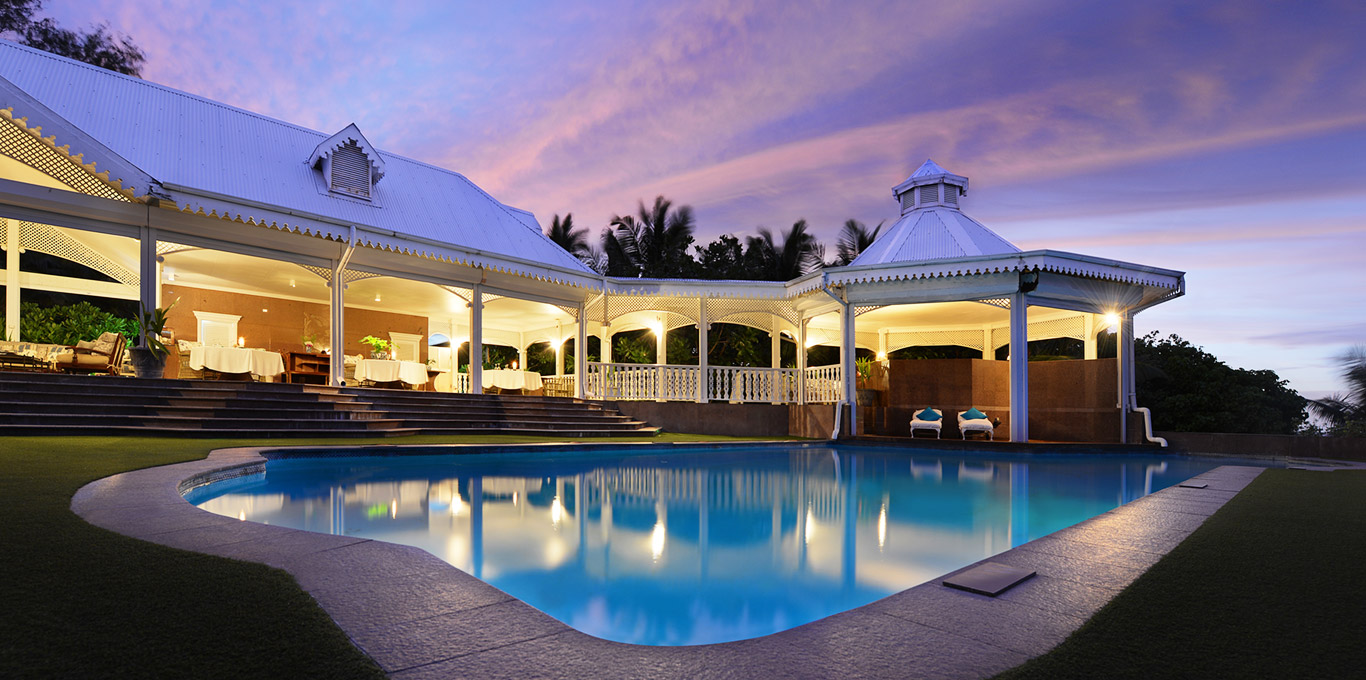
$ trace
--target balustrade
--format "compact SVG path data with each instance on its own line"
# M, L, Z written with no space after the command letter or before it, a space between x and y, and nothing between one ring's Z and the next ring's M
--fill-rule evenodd
M606 363L590 362L585 381L586 395L590 398L611 400L697 401L701 368L696 366ZM750 403L796 403L800 401L802 374L797 369L709 366L704 384L707 401ZM832 403L840 400L840 365L806 368L806 391L808 403Z

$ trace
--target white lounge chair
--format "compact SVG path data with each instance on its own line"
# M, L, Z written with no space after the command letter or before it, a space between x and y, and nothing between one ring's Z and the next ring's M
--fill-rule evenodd
M966 439L966 435L970 432L983 432L987 434L989 439L994 441L994 426L989 418L983 417L984 418L965 419L964 416L968 411L960 411L958 417L958 426L963 439Z
M935 432L936 438L940 438L943 418L941 413L931 407L928 407L914 413L910 425L910 433L913 438L916 430L929 430ZM933 420L924 420L920 417L928 412L938 414L939 417Z

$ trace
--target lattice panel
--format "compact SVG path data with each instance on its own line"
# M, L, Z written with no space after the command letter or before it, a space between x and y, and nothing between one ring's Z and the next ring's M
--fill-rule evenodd
M707 298L705 302L709 322L740 323L769 331L773 327L772 316L787 322L786 328L795 329L799 322L799 316L791 300L764 300L721 298L717 299ZM734 320L743 317L746 321ZM754 323L755 318L761 320Z
M1080 340L1085 340L1084 319L1082 315L1077 315L1059 319L1037 322L1028 324L1027 335L1028 341L1069 337ZM1009 326L992 329L993 349L1009 345Z
M444 285L439 285L440 288L455 295L468 304L473 296L473 289L454 286Z
M904 348L918 346L943 346L950 345L966 347L980 351L984 349L986 334L980 330L963 329L965 330L927 331L899 331L889 332L887 338L887 351L890 353Z
M1010 298L994 298L988 299L978 300L978 302L1003 309L1010 309Z
M854 309L854 316L857 317L868 312L874 311L883 307L885 305L856 305Z
M139 286L139 273L129 270L69 236L48 225L28 222L20 222L20 248L41 252L73 261L100 272L126 285L135 287Z
M576 306L562 305L556 304L554 306L567 314L573 319L578 320L579 308Z
M696 299L653 296L610 296L603 299L606 305L605 320L609 322L630 313L648 311L668 312L688 318L690 323L696 323L699 309Z
M380 277L383 275L346 269L343 272L343 281L348 284L357 281ZM301 265L299 266L317 275L325 281L330 283L332 279L332 269L310 265Z
M180 252L195 250L200 250L198 248L172 242L162 241L158 241L156 245L156 251L158 255L163 255Z
M0 217L0 250L3 250L7 248L8 238L8 225L9 221Z
M132 203L132 191L122 192L111 185L116 184L122 189L121 180L110 180L107 171L96 173L94 163L85 165L81 154L69 156L69 146L55 147L55 135L47 138L40 137L40 128L27 128L22 119L16 120L9 117L11 110L5 110L5 121L0 124L0 152L56 179L76 191L93 196Z

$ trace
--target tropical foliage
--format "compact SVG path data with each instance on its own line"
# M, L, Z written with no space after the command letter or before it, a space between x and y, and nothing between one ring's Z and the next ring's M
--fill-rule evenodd
M820 247L813 235L808 232L808 223L804 219L798 221L778 238L766 228L760 228L757 235L746 240L746 261L754 275L749 278L778 281L787 281L801 276L820 267L823 263L820 256Z
M80 341L93 341L105 332L116 332L122 334L130 341L137 341L137 323L135 319L120 317L102 310L87 302L80 302L69 305L41 306L30 301L20 305L21 341L43 344L74 345ZM0 319L0 328L4 320Z
M576 229L573 223L573 214L566 214L562 221L559 215L555 214L546 235L550 240L580 260L591 266L596 259L588 240L588 228Z
M1339 436L1366 437L1366 346L1359 346L1351 349L1338 357L1338 361L1342 364L1342 372L1341 376L1347 385L1347 392L1335 394L1323 399L1311 401L1309 405L1313 413L1323 419L1327 423L1326 435Z
M836 245L837 255L834 263L837 267L850 264L876 240L884 223L880 223L870 232L865 224L853 219L848 219L841 229Z
M42 7L42 0L0 0L0 34L24 45L128 75L139 76L146 55L126 35L110 32L106 24L97 24L91 32L74 31L61 27L52 18L36 18L36 14Z
M1139 403L1152 409L1155 429L1168 431L1276 434L1295 434L1306 420L1306 401L1273 371L1237 369L1228 366L1209 353L1174 334L1162 339L1154 331L1135 341L1136 384Z
M614 216L608 229L603 232L602 239L603 249L608 259L607 274L614 276L660 278L683 278L694 273L696 263L688 255L688 248L692 245L695 226L692 208L686 205L673 209L672 202L659 195L651 208L640 202L637 215Z

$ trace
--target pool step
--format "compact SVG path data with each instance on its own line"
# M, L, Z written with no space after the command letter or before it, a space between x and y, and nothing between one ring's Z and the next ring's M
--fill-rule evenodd
M568 398L512 395L473 395L251 382L155 379L0 372L0 435L115 435L126 434L205 437L265 437L394 436L414 434L514 434L573 437L654 435L659 430L594 402Z

